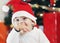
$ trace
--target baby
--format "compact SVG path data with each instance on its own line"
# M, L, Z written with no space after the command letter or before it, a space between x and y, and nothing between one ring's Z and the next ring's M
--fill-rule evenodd
M9 34L7 38L7 43L50 43L46 36L45 35L41 30L36 27L35 28L36 22L36 17L34 17L34 12L33 14L32 8L26 3L21 1L19 2L16 3L16 2L12 5L13 9L12 22L13 26L14 26L10 33Z

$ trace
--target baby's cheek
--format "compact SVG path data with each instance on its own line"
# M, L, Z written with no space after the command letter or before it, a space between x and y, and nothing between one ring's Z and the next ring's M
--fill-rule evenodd
M31 27L32 22L30 20L26 20L25 22L29 28L30 27Z
M31 28L32 26L30 22L28 25L28 28Z
M27 26L30 27L31 25L31 23L27 23Z

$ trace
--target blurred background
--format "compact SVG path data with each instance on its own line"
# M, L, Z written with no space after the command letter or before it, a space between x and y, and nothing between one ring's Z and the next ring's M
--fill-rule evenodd
M34 12L35 16L37 19L36 21L39 29L40 29L44 32L48 39L49 39L50 43L60 43L60 7L59 3L60 5L60 0L21 0L29 4L32 8ZM7 12L7 13L2 11L2 6L3 6L11 0L0 0L0 43L6 43L6 39L13 26L12 27L11 20L12 14L12 10L11 6L9 6L10 10L9 8L9 12Z

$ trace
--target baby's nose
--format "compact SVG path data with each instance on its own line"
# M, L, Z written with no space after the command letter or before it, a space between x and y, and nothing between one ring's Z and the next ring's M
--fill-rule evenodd
M23 25L27 26L27 23L23 22L21 22L21 25Z
M23 24L26 24L22 21L18 23L22 25Z
M21 24L24 24L24 22L21 22Z

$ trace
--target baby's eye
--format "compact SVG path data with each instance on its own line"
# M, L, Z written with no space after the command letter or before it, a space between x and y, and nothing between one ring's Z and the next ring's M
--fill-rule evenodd
M24 17L23 20L24 18L24 20L28 18Z
M16 21L19 21L19 19L16 19Z

